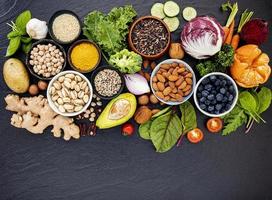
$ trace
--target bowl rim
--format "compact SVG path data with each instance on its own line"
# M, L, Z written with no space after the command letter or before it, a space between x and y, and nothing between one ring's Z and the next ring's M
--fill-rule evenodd
M158 100L168 105L179 105L185 102L190 99L193 93L194 93L194 89L196 85L196 77L194 72L192 68L189 64L182 60L176 59L167 59L156 65L156 66L152 72L151 74L150 81L150 85L152 93L155 95ZM166 63L173 63L175 62L180 63L185 65L186 68L192 73L193 77L192 89L190 93L182 100L184 101L177 102L169 101L165 101L159 98L155 93L155 91L152 84L152 80L155 75L160 68L160 65Z
M62 72L66 66L67 64L67 60L66 62L67 57L65 49L59 44L55 41L51 39L42 39L33 43L30 50L29 51L26 56L26 65L31 74L32 75L41 80L50 80L54 78L54 76L55 76ZM42 43L51 43L56 46L57 46L59 50L63 53L64 62L60 72L57 74L53 76L48 77L44 77L39 75L33 71L32 67L29 62L30 60L30 54L33 48L40 44L44 44Z
M80 114L86 110L89 106L92 100L93 96L93 89L91 84L87 77L79 72L72 70L67 70L62 72L61 72L55 76L53 78L49 83L47 89L46 93L47 97L47 100L52 110L60 115L68 117L72 117ZM72 73L78 75L86 81L88 85L90 93L89 98L89 100L80 111L69 113L63 113L58 110L54 104L49 93L50 88L51 88L53 83L61 76L66 74L68 73Z
M91 82L93 86L93 92L100 98L106 100L110 100L120 95L123 91L125 86L125 82L124 75L117 69L109 65L104 65L106 66L100 66L96 68L93 72L91 76ZM103 96L96 91L98 90L96 90L94 81L95 77L97 74L99 72L105 69L109 69L113 70L117 72L121 78L121 87L119 91L114 95L110 97L107 97Z
M96 69L99 65L101 61L101 50L98 46L97 44L90 40L86 39L82 39L78 40L72 43L73 44L69 47L67 55L67 59L69 64L74 70L79 72L82 73L89 73ZM80 44L82 43L88 43L94 45L98 52L98 61L94 67L92 69L84 71L85 70L81 70L77 68L76 68L72 62L71 57L71 53L74 47L75 47Z
M211 72L213 73L209 73L202 77L197 83L194 90L194 102L199 111L203 113L205 115L211 117L221 117L229 113L235 106L238 100L239 92L238 88L234 80L227 74L220 72ZM219 114L212 114L205 111L200 108L197 98L196 93L197 95L197 90L200 84L203 80L212 75L220 75L225 77L226 78L231 81L235 89L236 95L233 101L230 109L229 110Z
M78 15L74 12L70 10L68 10L62 9L64 10L59 10L54 13L50 18L48 24L48 31L51 38L55 41L60 44L67 45L65 44L69 44L77 40L81 34L82 30L82 23ZM73 40L66 42L60 40L56 38L56 37L53 31L53 23L56 17L57 17L62 14L70 14L74 16L78 20L80 28L80 30L78 34Z
M147 59L151 59L152 60L162 57L166 52L169 48L171 43L171 33L167 25L164 21L157 17L149 15L145 16L140 17L133 22L129 29L128 39L129 47L135 52L143 57ZM166 29L166 30L168 34L168 41L166 46L160 53L153 55L147 55L140 52L139 52L133 44L132 39L132 34L134 27L141 21L146 19L154 19L162 23Z

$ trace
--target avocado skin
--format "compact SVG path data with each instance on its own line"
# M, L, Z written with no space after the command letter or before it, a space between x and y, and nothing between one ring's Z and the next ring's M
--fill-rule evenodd
M96 126L101 129L105 129L114 127L122 124L126 122L131 118L132 118L136 110L137 105L137 101L135 96L133 94L129 93L124 93L122 94L121 94L117 97L111 100L107 105L100 115L96 122ZM128 114L124 117L120 119L116 120L112 120L108 119L108 115L110 110L111 110L112 105L119 99L125 99L129 101L131 106L131 108Z

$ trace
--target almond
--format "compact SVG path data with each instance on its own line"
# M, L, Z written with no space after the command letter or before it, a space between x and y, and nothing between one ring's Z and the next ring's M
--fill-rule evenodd
M160 82L158 82L157 85L159 91L163 91L165 88L164 83Z
M191 72L188 73L184 76L187 78L192 78L193 76Z
M191 93L191 89L187 91L186 91L183 96L186 96L190 94Z
M192 79L190 78L185 78L185 81L188 83L186 84L192 85Z
M183 90L187 85L187 82L185 81L183 81L178 88L179 89Z
M165 101L169 101L170 97L171 96L165 96L163 100Z
M158 82L158 80L156 76L153 76L152 81L154 82Z
M175 97L178 101L182 101L183 100L183 96L179 95L181 94L176 94L176 97Z
M157 85L158 84L154 82L153 81L152 86L155 91L158 91L159 90Z
M180 63L179 62L179 67L184 67L184 64Z
M167 96L171 91L172 90L171 87L168 87L163 90L163 95Z
M164 94L161 92L156 92L156 94L155 92L156 96L160 98L160 99L164 99Z
M170 68L168 71L171 75L172 73L174 69L175 68Z
M185 72L186 69L183 67L182 67L178 69L178 73L182 73Z
M186 87L181 90L184 92L185 92L189 90L191 90L191 85L186 85Z
M181 94L179 95L184 96L184 94L182 90L178 90L178 94Z
M177 101L176 98L170 98L170 101L176 102Z
M160 68L168 70L171 66L168 64L162 64L161 63Z
M175 75L170 75L168 78L169 81L177 81L179 77Z
M158 80L163 83L166 81L164 77L160 74L158 74L156 75Z
M175 68L172 73L172 75L178 76L178 68Z
M178 92L177 88L176 88L172 89L173 94L174 93L177 93Z
M178 80L175 82L175 86L178 86L176 87L180 86L181 82L182 83L184 79L181 75Z
M175 88L175 83L173 82L169 82L169 86L173 89Z
M169 96L173 98L177 97L176 96L176 94L172 93L170 93Z
M162 74L166 79L169 75L169 73L167 72L163 72Z
M173 67L177 67L179 64L175 62L170 65Z

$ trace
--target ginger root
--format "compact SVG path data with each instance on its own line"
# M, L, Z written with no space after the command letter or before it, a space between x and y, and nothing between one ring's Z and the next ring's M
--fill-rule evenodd
M7 104L6 109L10 111L17 112L17 113L12 115L11 122L12 125L18 128L24 128L34 134L42 134L44 130L49 126L53 125L53 129L51 131L55 137L61 137L63 131L63 136L64 140L69 140L72 138L78 139L80 136L80 130L78 126L73 123L73 119L59 115L52 110L49 105L46 98L41 95L33 97L25 97L21 98L17 95L8 95L4 98Z

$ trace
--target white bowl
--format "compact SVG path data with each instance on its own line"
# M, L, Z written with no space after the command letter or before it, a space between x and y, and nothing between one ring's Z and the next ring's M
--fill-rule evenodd
M218 72L212 72L214 73L210 73L202 77L197 83L194 90L194 100L195 104L199 111L203 113L205 115L211 117L221 117L227 114L233 109L237 102L238 98L238 88L235 82L231 77L224 73ZM197 98L197 90L200 84L203 80L204 79L212 75L219 75L223 76L232 82L233 85L236 93L236 95L233 101L230 109L229 110L219 114L212 114L205 111L200 108Z
M93 92L92 86L89 80L82 74L76 71L68 70L69 71L64 71L60 73L53 77L53 79L49 82L47 90L47 99L50 107L57 113L63 116L71 117L74 116L78 115L85 111L89 106L92 100ZM64 75L68 73L71 73L79 76L86 81L89 88L90 96L89 95L89 100L80 111L76 112L70 112L72 113L65 112L67 113L60 112L58 108L56 107L51 98L51 95L49 93L50 89L52 86L52 85L59 77Z
M177 59L167 59L161 62L156 66L152 72L150 80L150 83L152 92L159 100L160 101L168 105L177 105L181 104L185 102L192 96L196 82L196 79L195 74L192 68L185 62L181 60ZM183 98L183 101L178 102L170 101L164 101L164 100L159 98L155 93L155 90L153 89L152 82L153 77L155 76L157 72L160 68L160 65L163 64L173 63L175 62L181 64L183 64L192 74L193 75L192 80L193 81L192 86L192 92L191 90L190 94Z

